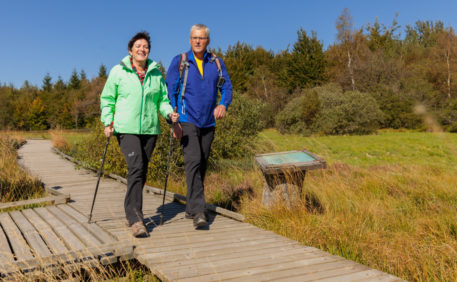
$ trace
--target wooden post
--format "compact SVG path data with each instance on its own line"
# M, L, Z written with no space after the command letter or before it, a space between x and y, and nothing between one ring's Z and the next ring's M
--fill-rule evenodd
M296 170L289 170L278 174L265 174L265 179L262 198L262 202L265 207L271 208L275 204L279 202L283 202L288 208L293 208L301 198L302 190L303 185L306 171Z

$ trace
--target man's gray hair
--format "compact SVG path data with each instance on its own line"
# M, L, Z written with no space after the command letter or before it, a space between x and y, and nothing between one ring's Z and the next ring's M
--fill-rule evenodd
M202 24L196 24L192 26L190 30L190 37L191 35L193 30L199 30L204 29L207 37L209 40L210 36L210 30L206 25Z

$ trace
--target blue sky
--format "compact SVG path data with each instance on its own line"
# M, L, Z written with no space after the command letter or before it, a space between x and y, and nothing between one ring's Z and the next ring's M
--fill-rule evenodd
M326 47L335 41L336 34L335 23L344 8L348 8L353 17L355 27L373 23L377 17L380 22L390 26L397 12L402 34L406 25L413 25L418 20L442 20L446 26L457 28L457 0L414 0L384 0L380 1L358 0L323 0L319 1L303 0L282 0L180 1L116 1L86 0L73 1L61 0L13 0L0 0L0 83L12 84L16 87L22 87L24 80L41 87L43 77L49 72L55 83L59 74L66 82L75 68L79 73L83 68L89 78L97 75L99 66L103 63L109 69L120 61L127 53L127 42L138 31L145 30L150 33L152 40L150 57L157 61L162 61L167 68L173 56L189 49L189 27L196 23L204 23L211 28L211 47L225 49L239 41L277 52L293 45L297 38L297 30L301 27L309 32L316 31L318 37Z

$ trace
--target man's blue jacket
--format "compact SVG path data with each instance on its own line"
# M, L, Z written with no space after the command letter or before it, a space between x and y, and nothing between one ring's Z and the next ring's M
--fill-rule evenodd
M205 128L213 126L216 124L213 112L217 104L218 92L217 86L218 74L216 62L211 62L211 53L206 52L203 61L203 78L198 69L192 50L187 52L187 58L189 65L187 82L184 95L185 114L182 113L182 107L181 94L176 92L179 83L181 93L183 84L184 75L180 82L179 75L179 69L181 54L174 57L167 72L166 81L170 102L173 108L177 105L177 110L180 115L179 122L189 122L200 128ZM224 105L227 109L232 100L232 85L225 66L224 62L219 58L221 65L222 74L225 78L225 82L221 89L221 97L219 105Z

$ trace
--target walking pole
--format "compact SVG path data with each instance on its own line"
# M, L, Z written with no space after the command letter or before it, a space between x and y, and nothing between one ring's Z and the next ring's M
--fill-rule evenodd
M91 222L92 214L96 197L98 189L101 176L103 172L103 169L106 155L108 146L109 145L110 137L107 137L107 141L105 147L103 155L101 162L101 166L98 175L98 179L97 181L94 195L91 208L89 217L88 222L89 223Z
M172 144L173 136L174 124L176 123L173 123L173 124L169 140L169 149L168 156L166 173L165 177L164 192L163 197L162 210L160 218L160 225L164 224L163 223L163 217L165 209L165 199L166 195L167 183L169 173L170 163L172 151ZM176 112L176 108L175 106L174 112Z

